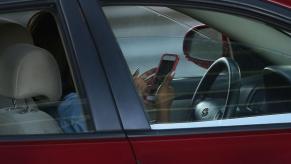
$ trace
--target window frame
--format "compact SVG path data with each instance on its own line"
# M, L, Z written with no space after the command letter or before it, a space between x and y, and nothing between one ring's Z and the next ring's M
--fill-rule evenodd
M95 47L90 34L88 30L86 22L82 20L82 15L77 11L81 10L77 0L64 1L62 0L48 0L44 1L38 0L29 0L27 1L19 0L6 2L1 1L0 4L1 13L15 12L37 10L49 10L53 15L59 28L66 53L67 60L72 70L72 75L75 81L80 95L88 99L86 109L92 113L91 117L93 122L92 123L97 130L93 133L74 133L68 134L64 133L60 134L53 134L3 135L0 136L0 142L31 141L61 141L65 140L70 141L79 140L114 139L124 139L125 137L118 115L116 111L115 102L113 98L101 63L98 56L98 52ZM106 110L108 117L104 118L105 117L99 113L103 112L93 109L100 109ZM95 61L90 63L86 62L86 60ZM98 101L94 100L97 98L102 98ZM92 73L97 76L92 77ZM80 55L85 53L88 55Z
M68 54L71 54L71 61L67 61L73 66L72 69L79 76L75 76L77 84L79 84L78 90L82 97L86 97L88 100L87 104L90 106L90 110L92 113L94 124L97 130L104 131L121 131L122 127L117 113L116 111L115 102L112 95L105 72L103 68L103 65L100 60L100 53L96 47L95 48L94 41L90 33L88 30L87 23L83 17L83 11L79 4L78 0L73 0L69 2L62 0L56 0L58 3L58 9L61 15L62 21L63 30L68 29L65 31L65 36L67 39L68 50ZM96 99L100 99L100 101L96 101ZM80 11L81 13L77 12L75 11Z
M291 11L284 8L267 2L261 1L245 1L247 0L235 1L230 2L228 1L219 1L211 0L203 1L199 0L187 1L177 1L175 0L166 2L162 1L155 1L155 2L144 0L137 2L133 0L129 0L120 2L116 0L106 0L102 1L102 6L148 6L179 7L183 7L199 9L203 9L238 15L261 21L289 31L291 30L291 25L290 20ZM181 129L177 128L167 128L145 129L143 125L138 130L132 129L127 127L123 120L127 117L130 121L130 114L129 114L121 108L119 108L119 112L124 114L125 118L122 119L123 125L128 135L132 137L141 136L152 136L186 134L202 134L215 133L234 132L253 131L287 129L291 129L291 123L275 123L271 124L243 125L232 126L214 127L185 128ZM129 84L130 83L133 85L131 81L131 77L127 75ZM89 26L94 26L90 23L94 22L89 22ZM106 69L111 66L105 65ZM138 110L144 107L138 107L137 111ZM134 120L130 123L134 124ZM135 96L139 96L136 93ZM131 101L131 103L137 103ZM123 56L121 52L120 55ZM119 97L114 97L117 99ZM111 76L110 74L107 76Z

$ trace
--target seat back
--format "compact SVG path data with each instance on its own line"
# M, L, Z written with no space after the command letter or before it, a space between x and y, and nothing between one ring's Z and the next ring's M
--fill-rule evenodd
M21 43L32 44L33 44L33 40L32 37L25 27L22 26L10 20L4 18L0 18L0 55L2 54L4 50L10 46ZM10 106L11 100L11 99L6 97L0 96L0 109L6 107Z
M47 51L38 47L28 44L16 44L7 48L0 56L0 95L7 98L6 99L8 103L0 109L0 134L8 134L12 135L19 134L38 134L61 133L62 131L55 120L51 116L44 112L39 110L33 99L36 97L43 97L47 102L56 101L60 99L62 93L60 72L57 63L51 54Z

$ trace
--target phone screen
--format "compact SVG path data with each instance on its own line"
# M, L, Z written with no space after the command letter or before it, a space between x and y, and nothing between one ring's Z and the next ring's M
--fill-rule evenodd
M160 66L156 76L156 80L155 85L159 86L164 80L165 76L173 69L173 66L175 61L166 60L162 60L160 64Z

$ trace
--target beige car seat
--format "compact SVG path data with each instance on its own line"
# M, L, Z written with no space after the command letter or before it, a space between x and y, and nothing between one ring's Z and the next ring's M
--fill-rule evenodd
M47 51L38 47L28 44L16 44L9 47L0 54L0 95L9 99L11 103L9 106L3 107L0 110L0 135L29 134L39 134L58 133L62 133L62 131L55 120L51 116L44 112L39 110L33 99L35 97L44 97L48 102L53 101L58 101L62 94L61 78L59 69L57 63L52 55Z
M22 26L12 21L5 18L0 18L0 55L2 54L5 49L12 45L18 44L20 43L33 44L33 40L32 37L25 27ZM9 107L11 104L11 100L4 97L0 96L0 109L5 107Z

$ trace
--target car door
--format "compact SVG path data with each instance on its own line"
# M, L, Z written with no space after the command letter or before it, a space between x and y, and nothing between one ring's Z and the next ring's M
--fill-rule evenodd
M164 1L121 1L108 1L96 2L87 0L80 2L96 44L102 54L101 59L104 65L122 122L127 135L132 145L138 163L251 163L289 163L291 151L290 146L290 119L274 118L280 115L272 114L265 116L253 117L237 118L226 120L200 122L165 122L159 123L151 122L148 115L144 112L142 104L135 89L130 72L127 65L127 60L123 58L123 55L118 46L110 28L112 24L105 23L101 25L97 23L97 19L105 22L106 17L96 17L103 12L101 6L110 6L117 7L112 12L122 11L118 6L135 6L148 10L147 6L155 6L173 8L182 11L180 8L200 9L209 11L213 14L208 18L213 18L212 23L217 20L216 25L221 21L240 17L238 25L248 27L243 21L256 20L250 22L263 22L260 27L264 27L268 24L286 31L290 30L290 10L264 1L173 1L166 2ZM197 18L211 24L206 18L207 12L201 12ZM225 19L219 16L222 12L232 16ZM252 97L250 92L244 87L239 89L247 92L247 98ZM233 24L224 24L233 29L242 29L238 26L232 27ZM118 13L115 18L121 17L130 13ZM155 10L151 10L161 17L166 16ZM208 108L202 111L202 115L208 115ZM134 17L126 21L143 20ZM223 24L220 24L222 29L229 32ZM170 20L180 23L179 20L174 20L169 17ZM121 44L118 37L115 35L118 43ZM121 30L125 30L126 26L122 26ZM272 27L268 29L276 33ZM251 62L252 57L245 60ZM146 17L144 17L144 23L147 23ZM244 101L248 104L252 103L247 100ZM130 43L135 46L135 41ZM261 29L255 32L265 31ZM237 37L238 41L243 37ZM264 104L270 103L264 100ZM233 57L236 61L242 61L237 59ZM268 37L268 32L264 34ZM247 34L247 31L241 30Z
M29 38L31 34L27 33L26 25L28 18L31 18L32 14L42 12L48 12L54 15L55 20L57 20L58 28L62 37L62 42L68 55L68 59L75 83L78 89L79 96L83 98L82 103L87 112L89 119L87 123L91 130L87 132L67 133L59 129L59 133L49 133L32 130L44 120L40 119L38 123L31 121L26 131L15 132L13 128L10 133L1 133L0 140L1 163L25 163L29 164L40 163L129 163L135 163L134 156L129 143L122 129L111 92L103 69L98 56L99 54L90 35L86 24L83 19L78 2L74 0L66 1L36 1L32 0L30 1L0 1L1 14L1 20L5 17L4 21L10 19L15 21L16 30L22 28ZM35 111L26 111L14 114L12 110L7 111L9 116L21 115L20 118L24 118L26 114L36 115L36 113L41 113L52 122L56 122L51 116L44 112L35 109ZM17 37L21 39L20 33L15 34L14 32L1 31L2 36L6 33L10 39L4 40L1 44L6 45L6 41L10 44L15 44L23 41L17 41ZM26 126L26 122L20 119L10 120L18 127ZM28 43L30 47L35 46L28 38ZM11 127L2 122L2 129L6 126ZM49 87L51 81L47 81L46 87ZM1 105L3 105L4 98L1 96ZM57 105L53 105L53 110L58 109ZM55 44L47 42L48 46ZM43 52L50 53L45 50L40 50ZM57 101L52 104L59 104ZM6 30L10 28L0 28ZM10 41L16 38L16 41ZM63 100L57 100L62 103ZM38 102L34 98L33 101ZM49 24L45 25L50 27ZM3 109L1 114L3 115Z

